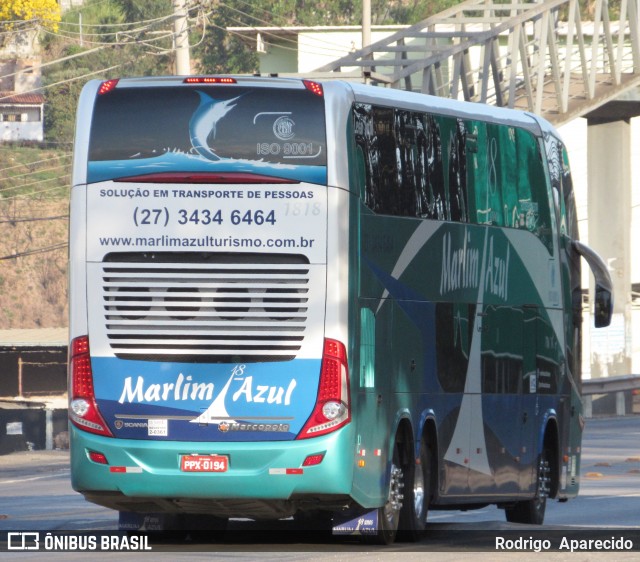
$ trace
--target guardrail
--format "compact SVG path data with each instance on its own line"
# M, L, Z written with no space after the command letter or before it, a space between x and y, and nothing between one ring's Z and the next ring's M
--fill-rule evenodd
M597 378L582 381L582 392L585 417L592 417L593 409L593 396L615 393L615 414L622 416L632 412L628 412L626 392L640 389L640 375L631 374L629 375Z
M582 395L604 394L614 392L625 391L629 390L640 389L640 375L633 375L628 375L596 378L582 381Z

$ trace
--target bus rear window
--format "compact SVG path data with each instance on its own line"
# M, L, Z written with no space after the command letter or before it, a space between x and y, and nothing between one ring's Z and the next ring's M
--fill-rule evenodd
M93 162L94 181L105 180L105 162L113 162L111 178L142 172L145 166L150 173L168 169L177 170L208 171L213 168L238 170L241 165L244 171L277 175L274 168L309 167L326 167L324 100L307 90L252 88L198 85L186 87L138 88L118 88L97 97L92 124L89 150L90 176Z

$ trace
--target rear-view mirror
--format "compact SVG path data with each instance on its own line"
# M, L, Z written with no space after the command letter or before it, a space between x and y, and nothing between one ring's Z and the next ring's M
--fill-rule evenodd
M597 285L595 290L594 311L594 324L596 328L606 327L610 325L613 311L613 300L611 291L601 285Z

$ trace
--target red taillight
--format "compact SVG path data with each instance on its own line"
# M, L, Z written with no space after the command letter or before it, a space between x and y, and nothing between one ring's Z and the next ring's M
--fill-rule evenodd
M351 421L349 377L346 350L345 346L337 340L325 339L318 394L314 410L296 439L302 439L324 435L345 426Z
M98 95L102 95L107 93L113 90L116 86L119 80L120 79L109 79L111 80L104 81L101 85L98 91Z
M99 464L103 464L107 465L108 463L106 456L102 453L94 451L88 451L88 456L91 461Z
M303 84L304 84L306 88L314 94L321 97L323 96L323 88L321 84L317 82L309 80L303 80Z
M69 412L69 418L77 427L86 431L100 435L114 437L101 415L96 404L89 348L88 336L82 336L73 340L70 347L70 361L69 366L71 381L71 392Z
M237 83L236 79L229 77L221 77L203 76L198 77L188 77L183 80L183 83L190 84L233 84Z
M311 454L306 457L302 464L303 467L314 466L321 464L324 458L325 454L323 451L323 453Z

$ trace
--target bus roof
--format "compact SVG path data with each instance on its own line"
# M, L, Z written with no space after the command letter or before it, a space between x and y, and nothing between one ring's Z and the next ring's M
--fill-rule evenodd
M503 108L476 102L469 102L403 90L383 88L356 83L348 83L358 102L384 104L385 100L396 106L400 105L405 108L418 110L470 119L485 121L528 129L539 136L542 129L540 121L544 119L530 113L518 110Z
M482 103L462 101L415 92L339 80L324 79L315 81L330 89L338 88L351 93L358 102L398 106L404 108L490 122L524 128L539 136L544 131L554 132L553 126L540 117L525 111L498 107ZM233 79L237 85L256 87L277 87L304 88L303 77L299 78L255 75L223 75L199 76L187 76L132 77L118 79L118 87L151 88L177 86L185 84L185 80L196 78L209 79L216 78ZM195 81L190 85L198 85Z

